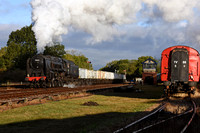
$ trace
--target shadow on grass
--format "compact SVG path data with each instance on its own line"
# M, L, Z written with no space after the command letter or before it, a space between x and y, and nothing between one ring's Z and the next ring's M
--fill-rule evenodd
M104 113L100 114L88 115L77 117L62 119L44 119L28 121L21 122L3 125L0 125L0 132L5 133L89 133L87 132L96 133L111 133L116 130L121 128L128 124L129 124L134 121L149 113L148 111L144 111L142 112L126 113L112 112ZM200 130L200 125L199 127L200 121L198 115L196 115L195 120L190 127L188 131L194 132ZM200 106L200 98L198 97L194 99ZM161 133L161 130L157 131Z
M106 133L110 133L126 125L142 116L146 115L148 112L125 113L110 112L108 113L98 114L92 115L88 115L80 117L71 118L65 119L45 119L29 121L15 123L3 125L0 125L0 132L5 133L86 133L91 132Z
M147 85L142 86L140 85L136 85L138 86L134 86L130 88L115 88L113 92L105 92L99 93L96 95L100 94L98 95L112 96L125 97L134 98L151 99L160 99L162 97L163 93L163 86Z
M28 121L13 123L4 125L0 125L0 132L7 133L61 133L86 133L90 132L99 133L110 133L132 122L149 113L148 111L143 111L145 112L124 113L114 112L110 112L101 114L87 115L79 117L70 118L62 119L44 119ZM152 86L143 86L137 90L141 89L141 91L136 91L137 88L130 88L126 90L121 89L119 90L117 89L113 92L109 92L101 93L100 95L112 96L127 97L133 98L154 99L159 99L161 96L162 89L160 87Z

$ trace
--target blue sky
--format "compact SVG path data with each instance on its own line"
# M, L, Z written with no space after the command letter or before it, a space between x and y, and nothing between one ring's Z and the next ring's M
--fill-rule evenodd
M30 0L19 0L15 1L11 0L0 0L0 47L2 47L6 46L6 43L8 39L9 35L12 31L14 31L23 27L31 24L31 8L30 3L29 5Z
M104 66L109 62L114 60L125 59L136 59L141 56L151 56L155 57L159 59L162 51L166 48L175 45L179 45L184 44L193 47L199 51L200 47L199 42L193 40L200 40L200 23L196 23L200 21L199 9L195 8L195 14L193 17L189 18L180 15L180 20L172 21L173 14L170 9L168 16L168 11L164 10L162 11L158 11L159 8L154 9L152 13L148 6L144 6L143 9L137 16L139 19L137 22L119 27L119 30L125 31L123 32L126 33L120 36L114 37L112 41L106 41L93 45L88 45L86 42L86 38L90 36L89 34L79 30L70 30L68 34L62 36L63 38L62 44L66 45L65 46L66 50L76 50L84 55L89 58L92 63L94 68L98 69ZM29 26L32 23L31 16L32 9L30 5L30 0L0 0L0 47L5 47L10 33L25 26ZM177 18L178 14L175 12L174 18Z
M31 22L31 8L30 3L29 5L30 0L0 0L0 23L3 24L10 24L25 25L29 25Z

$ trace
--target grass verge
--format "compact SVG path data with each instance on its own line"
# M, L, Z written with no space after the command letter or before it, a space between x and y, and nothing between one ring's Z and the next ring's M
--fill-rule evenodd
M111 132L123 125L127 124L131 121L138 118L143 115L148 113L147 109L152 106L156 104L159 100L162 91L160 87L152 86L142 86L142 89L140 86L136 86L143 91L137 92L133 91L127 92L115 92L89 96L89 97L71 99L60 101L56 101L38 105L27 106L13 109L1 113L0 118L0 132L37 132L68 132L66 133L75 132ZM97 102L100 106L84 106L83 104L89 101Z

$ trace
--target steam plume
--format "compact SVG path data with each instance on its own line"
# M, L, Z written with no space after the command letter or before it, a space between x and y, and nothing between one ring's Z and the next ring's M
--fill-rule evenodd
M139 22L144 20L148 20L148 24L150 24L152 29L159 29L159 32L162 33L167 32L163 30L168 30L169 35L168 36L174 40L184 42L187 36L192 38L191 41L200 42L200 30L196 30L198 26L196 20L199 20L200 6L199 0L133 0L31 0L32 12L32 20L34 23L33 29L35 33L38 44L37 43L38 52L43 52L44 46L48 45L50 46L54 44L54 42L61 42L62 40L61 35L69 33L69 28L77 29L88 33L92 35L92 38L88 39L89 43L97 43L108 40L112 40L114 36L118 36L122 33L116 28L121 25L128 24L135 22ZM160 26L164 26L164 28L158 28L158 22ZM172 33L176 33L172 30L176 30L177 34L170 34ZM152 32L150 32L145 35L152 34ZM182 29L186 30L183 34Z
M119 25L128 23L132 22L135 18L135 13L141 9L141 5L138 0L125 0L127 1L121 0L32 0L31 5L33 9L32 14L32 19L35 23L33 27L36 37L38 43L37 47L39 52L43 51L45 45L53 45L53 42L62 42L61 34L68 34L68 28L72 26L74 28L79 29L88 33L94 37L90 41L90 43L97 43L106 40L112 39L112 36L118 35L120 34L114 26L115 25Z

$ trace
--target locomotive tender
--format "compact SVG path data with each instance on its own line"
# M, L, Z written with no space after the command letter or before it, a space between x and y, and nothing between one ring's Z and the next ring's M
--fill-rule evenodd
M165 92L168 96L170 93L182 91L189 93L194 93L195 90L197 86L197 82L199 82L199 69L200 71L199 65L200 63L199 52L193 48L186 46L173 46L163 50L161 57L161 82L162 80L165 86Z
M71 61L60 58L47 55L43 55L39 54L32 57L27 60L27 76L24 80L30 82L30 86L35 88L40 87L46 88L47 87L63 87L65 82L67 84L71 83L80 85L89 84L111 83L122 82L125 80L125 75L121 74L111 73L113 72L96 71L80 68Z

